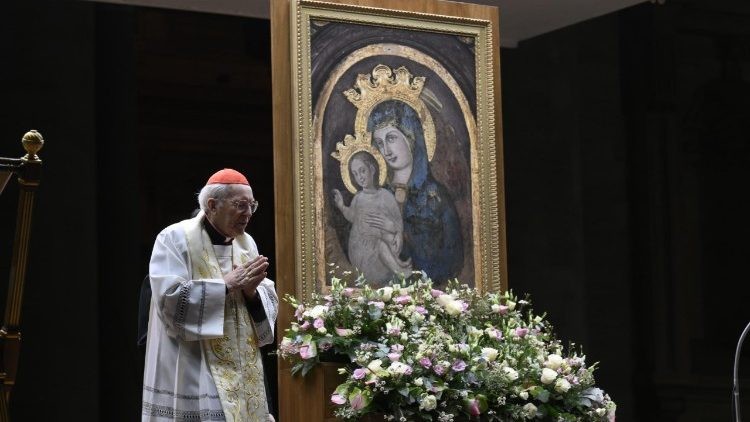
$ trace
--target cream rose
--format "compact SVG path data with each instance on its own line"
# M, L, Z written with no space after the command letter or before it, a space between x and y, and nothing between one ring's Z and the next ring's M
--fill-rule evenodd
M505 373L505 377L510 381L514 381L514 380L518 379L519 375L517 371L514 369L510 367L505 367L504 366L503 371Z
M379 291L381 297L384 302L388 302L391 300L393 292L393 288L391 287L384 287L378 290L378 293Z
M555 391L559 392L560 393L564 393L568 391L571 387L570 383L564 378L561 378L556 381L555 386Z
M542 370L541 381L544 384L549 384L553 382L557 377L557 372L549 368L545 368Z
M427 411L434 410L437 406L437 401L436 396L432 395L428 395L424 397L423 397L420 402L420 409L426 410Z
M494 348L488 347L486 347L481 349L482 356L491 362L495 360L497 358L498 354L498 350Z
M563 364L564 360L560 355L556 354L551 354L547 356L547 361L545 362L545 366L553 370L556 370Z

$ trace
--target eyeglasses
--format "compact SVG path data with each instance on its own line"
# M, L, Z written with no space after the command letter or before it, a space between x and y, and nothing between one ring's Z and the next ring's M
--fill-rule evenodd
M259 201L244 201L232 200L234 201L229 201L235 208L241 212L245 212L249 211L252 215L256 212L259 206Z

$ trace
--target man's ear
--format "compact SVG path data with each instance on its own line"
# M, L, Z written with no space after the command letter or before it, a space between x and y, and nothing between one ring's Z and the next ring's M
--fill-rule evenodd
M209 211L215 212L218 201L214 198L209 198L207 202L207 207Z

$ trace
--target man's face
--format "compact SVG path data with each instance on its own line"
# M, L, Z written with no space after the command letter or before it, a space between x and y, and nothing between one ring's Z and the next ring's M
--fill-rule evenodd
M250 220L252 213L248 206L242 206L255 202L250 186L236 184L238 185L230 185L229 193L226 198L219 200L213 198L208 201L209 210L208 217L210 221L219 232L225 236L234 238L244 233L246 227Z

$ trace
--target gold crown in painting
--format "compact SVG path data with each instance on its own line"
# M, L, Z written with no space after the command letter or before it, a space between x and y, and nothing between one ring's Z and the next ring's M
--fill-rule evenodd
M394 71L388 66L379 63L370 74L359 74L356 80L355 87L345 91L343 95L358 109L364 111L366 116L378 104L386 100L401 100L416 109L421 102L420 97L425 81L425 77L414 77L405 66L401 66Z

